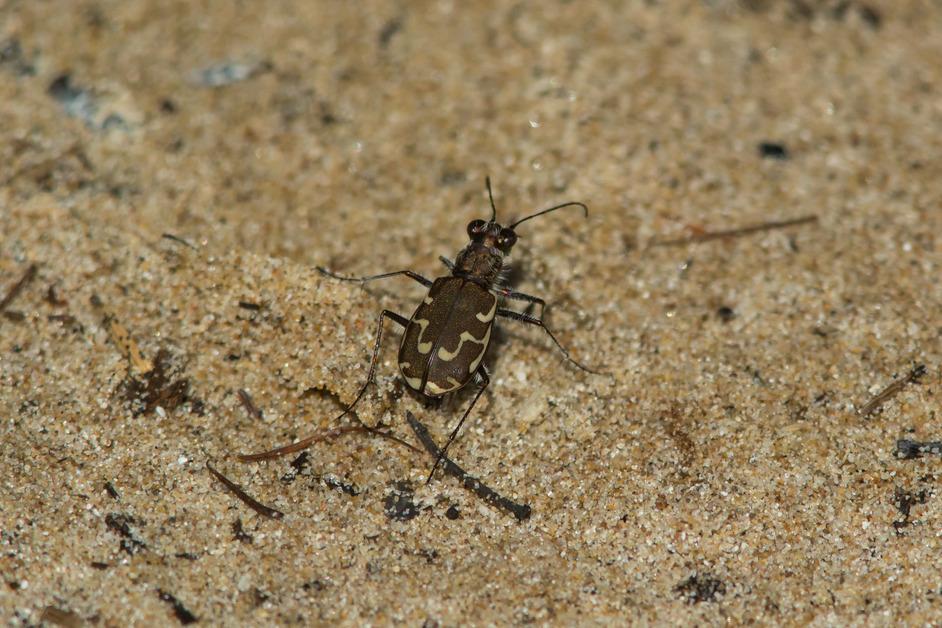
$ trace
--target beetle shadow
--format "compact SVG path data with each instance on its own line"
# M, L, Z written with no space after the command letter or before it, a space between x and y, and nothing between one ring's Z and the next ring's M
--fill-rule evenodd
M508 288L512 288L521 283L527 275L525 270L528 260L521 256L520 261L510 263L502 269L500 285Z
M475 380L456 391L437 397L428 397L397 380L397 387L401 385L402 395L408 395L421 404L424 410L434 412L438 415L437 421L433 417L425 420L435 426L435 431L446 437L455 426L470 404L479 390L480 382L475 376ZM480 398L468 418L471 422L482 412L484 405ZM493 402L494 382L493 376L490 384L482 396L488 399L488 407ZM466 432L463 428L455 440L461 440ZM490 362L486 357L485 362Z

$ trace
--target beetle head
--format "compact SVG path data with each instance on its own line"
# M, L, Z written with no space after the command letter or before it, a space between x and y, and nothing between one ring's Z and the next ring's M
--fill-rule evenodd
M472 244L479 244L492 250L495 254L499 252L507 256L518 239L513 227L503 227L496 222L477 219L470 222L467 227L468 236Z
M496 206L494 202L490 181L487 176L486 183L493 214L489 220L475 219L467 225L467 232L470 242L458 255L455 261L454 273L491 285L498 280L504 261L504 257L509 255L518 238L514 228L525 221L559 209L571 206L577 206L582 208L586 216L588 215L587 207L581 202L566 202L532 214L514 222L505 228L496 221Z

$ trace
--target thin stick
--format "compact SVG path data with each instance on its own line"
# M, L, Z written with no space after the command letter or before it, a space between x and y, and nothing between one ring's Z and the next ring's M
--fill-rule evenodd
M927 454L938 455L942 455L942 441L930 441L922 442L905 439L899 439L896 444L896 457L902 459L915 459Z
M264 419L262 411L255 405L251 396L245 389L239 389L238 394L239 400L250 417L254 418L260 421Z
M233 482L207 463L206 468L237 497L259 514L274 519L280 519L284 517L284 513L280 511L262 504L249 495L238 485Z
M195 251L198 251L197 247L196 247L184 239L178 236L168 233L164 233L161 237L165 239L177 242L184 245L189 248Z
M385 438L404 446L413 451L420 452L418 448L391 434L363 425L354 425L322 430L316 432L297 442L259 453L251 454L241 454L237 456L241 462L252 462L272 459L288 455L305 449L316 443L334 439L349 433L364 433Z
M707 232L685 238L666 240L655 240L648 247L676 246L725 238L735 237L815 222L819 219L816 215L809 215L793 219L780 221L772 221L735 229Z
M20 278L8 291L0 303L0 312L3 312L9 304L13 301L29 282L33 280L36 275L38 268L36 264L31 264Z
M437 460L440 460L444 472L457 478L462 482L463 486L492 506L508 511L519 521L527 520L532 512L529 505L517 503L499 494L484 484L478 479L470 475L450 459L444 455L435 443L426 427L413 416L411 412L406 412L407 419L414 432L430 455Z
M877 410L885 403L901 392L907 384L917 382L927 371L925 364L917 364L909 373L903 377L896 379L882 390L861 408L857 413L862 417L866 418Z
M128 359L129 362L138 374L145 375L154 371L155 366L153 362L143 357L139 347L136 342L124 326L117 322L115 318L109 317L107 321L109 326L109 330L113 341Z

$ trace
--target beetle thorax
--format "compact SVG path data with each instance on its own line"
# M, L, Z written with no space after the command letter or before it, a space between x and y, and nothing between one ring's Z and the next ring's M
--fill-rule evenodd
M467 230L470 242L456 257L453 275L472 281L489 289L499 280L506 256L508 256L517 239L512 227L505 228L493 220L487 221L478 219L469 222Z
M498 281L504 262L504 254L498 249L479 242L471 242L457 255L453 275L468 279L489 287Z

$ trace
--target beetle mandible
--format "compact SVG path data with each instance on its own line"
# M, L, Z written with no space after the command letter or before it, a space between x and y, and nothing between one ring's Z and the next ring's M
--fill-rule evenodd
M480 387L449 437L429 475L430 480L450 445L490 382L489 374L482 361L489 345L495 318L502 317L537 326L544 330L569 362L587 373L601 374L574 360L543 321L545 302L542 298L514 291L502 285L501 279L506 259L517 240L515 228L525 221L567 207L580 207L588 217L588 207L581 202L571 201L556 205L529 215L505 227L497 223L497 212L488 176L486 184L492 212L490 220L475 219L466 226L469 243L457 255L454 261L439 257L452 273L432 281L411 270L404 270L363 277L342 276L318 266L320 272L335 279L363 283L404 274L429 289L410 319L390 310L383 310L378 319L373 351L367 378L354 399L336 419L341 419L357 405L374 377L382 340L384 319L389 319L404 328L398 355L398 365L402 378L411 389L425 396L436 398L461 389L474 380L480 382ZM498 298L527 302L540 307L539 316L500 307Z

